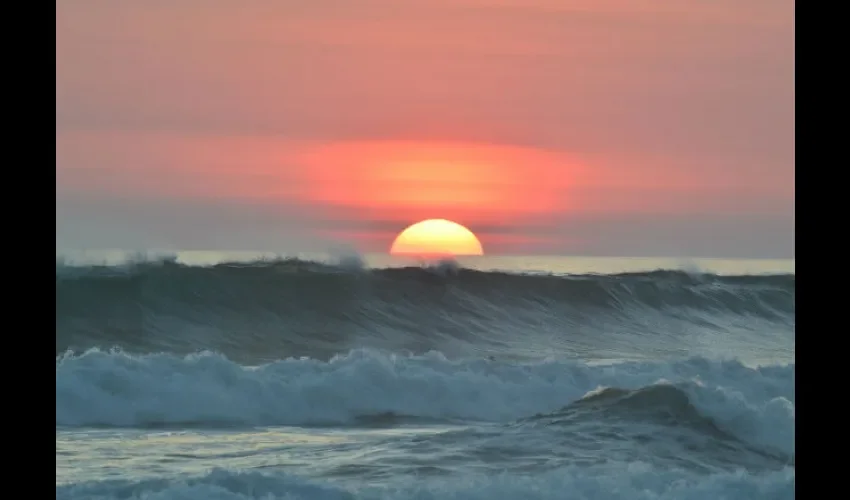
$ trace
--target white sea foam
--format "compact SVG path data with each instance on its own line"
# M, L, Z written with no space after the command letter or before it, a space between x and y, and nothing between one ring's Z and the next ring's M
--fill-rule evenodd
M565 468L534 476L477 476L460 479L431 479L407 480L397 486L369 487L353 491L332 484L305 480L291 475L228 471L217 469L204 476L169 480L161 479L134 481L116 480L57 486L56 500L132 498L151 500L183 499L228 500L266 499L310 500L401 499L439 500L555 499L702 500L724 499L728 500L766 498L779 500L795 498L795 470L791 468L755 475L744 472L703 475L668 469L661 470L639 463L586 468Z
M502 422L558 410L600 386L633 389L667 381L684 389L697 409L740 438L794 454L794 365L750 368L736 361L711 361L699 358L676 362L632 362L606 366L589 366L581 362L557 361L517 366L484 360L453 361L435 353L418 357L405 357L360 350L325 362L309 359L288 359L256 367L242 366L212 352L181 357L165 354L137 356L92 350L79 356L63 356L56 364L56 426L131 426L192 424L283 425L344 424L357 417L387 413L428 418Z

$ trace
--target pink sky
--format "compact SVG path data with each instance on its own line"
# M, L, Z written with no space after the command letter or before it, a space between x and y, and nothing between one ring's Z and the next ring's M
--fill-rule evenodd
M256 1L192 0L121 2L102 0L57 1L57 247L62 248L159 248L301 251L348 243L364 251L385 251L395 233L416 218L447 216L478 232L489 253L791 257L794 247L794 3L786 0L717 1L367 0Z

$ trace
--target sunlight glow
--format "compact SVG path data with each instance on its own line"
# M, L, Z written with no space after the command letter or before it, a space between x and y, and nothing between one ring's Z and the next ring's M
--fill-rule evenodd
M528 148L480 143L387 140L383 141L346 141L322 144L306 150L297 160L307 174L304 196L307 201L345 208L357 212L365 219L391 220L395 222L426 219L437 213L450 220L463 220L487 225L519 223L556 211L569 210L569 188L578 174L579 162L546 152Z

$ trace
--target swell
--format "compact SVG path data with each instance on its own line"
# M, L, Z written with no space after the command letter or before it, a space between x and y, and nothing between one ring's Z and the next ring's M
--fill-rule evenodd
M618 450L612 446L612 453L625 451L629 456L621 457L625 460L639 460L642 452L672 458L670 466L689 466L694 453L703 456L701 466L712 461L721 466L731 462L737 467L745 464L752 465L793 466L795 461L792 442L793 404L788 400L773 400L771 419L783 414L784 422L774 428L773 442L754 438L748 430L735 435L736 428L729 414L741 414L728 400L720 404L704 397L712 391L701 384L663 382L632 389L608 387L589 392L584 397L557 411L524 419L517 425L555 431L548 439L566 441L565 445L574 451L583 448L595 449L600 442L615 440L639 443L639 449ZM764 410L748 416L755 421L764 421L767 414Z
M214 349L239 359L270 359L302 355L324 358L359 346L423 352L434 349L444 352L522 352L533 343L548 350L580 346L580 339L617 332L621 334L681 336L687 325L717 331L729 330L729 323L761 321L772 329L792 332L795 310L795 275L743 276L694 275L674 270L612 275L525 275L452 268L349 269L293 259L243 264L229 263L206 267L189 266L167 261L120 267L56 267L56 355L69 350L116 346L134 352L191 352L200 349Z

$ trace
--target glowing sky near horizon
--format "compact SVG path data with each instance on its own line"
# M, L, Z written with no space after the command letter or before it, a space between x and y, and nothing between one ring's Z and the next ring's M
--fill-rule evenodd
M344 244L365 251L386 251L400 229L425 218L447 218L471 228L490 253L751 257L792 257L794 252L794 2L785 0L718 1L563 0L184 0L141 2L57 1L57 248L161 248L222 250L321 251Z

